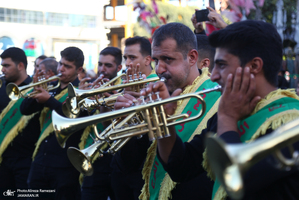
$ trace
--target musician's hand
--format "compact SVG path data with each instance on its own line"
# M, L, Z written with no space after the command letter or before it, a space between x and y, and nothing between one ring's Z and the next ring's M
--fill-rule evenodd
M192 16L191 20L195 29L195 33L199 33L203 31L204 31L203 27L201 22L197 22L196 16L195 12ZM199 9L194 9L197 10Z
M39 92L36 94L31 98L36 99L37 102L42 104L46 102L51 96L46 90L40 87L37 88L33 91Z
M93 83L89 83L86 81L88 81L92 78L88 77L85 77L87 78L84 78L80 81L78 89L87 90L91 88L92 84Z
M115 110L116 110L132 106L133 104L133 103L137 102L137 99L134 97L128 94L124 94L123 96L119 96L117 99L115 104L114 105Z
M222 96L219 104L218 113L218 125L217 134L220 135L225 132L230 131L237 131L237 122L249 116L253 111L256 105L261 98L261 97L255 95L256 88L255 79L254 75L250 73L250 68L246 66L243 70L241 67L238 67L234 75L230 73L227 78L226 85L224 86Z
M172 97L177 96L183 91L180 89L176 89L170 97L169 92L164 82L160 81L159 81L155 83L149 83L147 87L142 90L141 90L140 94L143 96L147 96L150 94L152 94L152 98L154 101L157 97L156 93L159 92L159 97L162 99L166 99ZM177 102L172 102L164 105L165 112L169 115L175 114L174 113L175 111L177 106Z
M210 11L209 12L208 17L210 21L205 23L211 24L217 28L218 28L222 29L226 27L227 25L224 21L220 14L217 13L213 8L209 7L206 8Z

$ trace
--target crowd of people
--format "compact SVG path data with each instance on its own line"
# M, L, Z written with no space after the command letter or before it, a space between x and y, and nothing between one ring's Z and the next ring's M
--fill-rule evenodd
M7 197L8 191L15 191L18 195L23 193L29 198L52 199L113 200L152 199L172 200L191 199L231 199L209 165L205 140L206 135L211 132L226 143L248 143L273 133L276 129L299 117L299 98L294 89L279 89L278 82L282 64L282 41L274 26L262 21L247 20L227 25L213 9L208 7L210 23L219 29L207 36L201 23L196 22L194 14L191 19L194 26L194 31L182 23L169 23L157 28L152 37L152 43L145 37L136 36L126 39L124 52L115 47L107 47L100 52L99 56L97 77L85 77L83 68L84 58L83 51L76 47L67 47L61 51L59 61L42 55L35 60L35 72L32 78L26 73L27 59L23 50L16 47L8 48L0 55L3 75L0 91L0 191L1 199ZM221 92L213 91L201 95L205 102L205 112L201 118L165 128L158 128L168 136L151 140L147 134L129 139L123 147L113 154L97 152L91 159L93 170L92 176L83 176L71 163L67 155L68 147L84 149L93 144L96 135L93 130L93 126L88 126L71 134L63 149L57 141L52 122L52 110L64 117L63 105L68 97L68 84L83 90L93 88L102 82L114 79L122 69L122 59L124 59L128 75L140 72L145 79L159 77L162 81L148 83L140 92L125 88L117 98L112 109L101 105L95 109L81 112L78 118L90 115L99 115L137 105L138 98L150 96L154 100L158 98L167 99L181 95L203 91L221 85ZM299 199L299 168L291 167L287 170L278 169L271 161L276 159L270 154L252 166L244 175L244 199ZM197 99L188 98L163 105L166 117L186 113L191 117L196 116L204 105ZM20 98L12 101L6 86L13 83L19 87L25 86L56 75L60 80L52 81L53 86L59 84L56 89L50 90L40 86L26 88L23 93L35 93L29 98ZM111 121L95 124L99 132L103 131L110 125ZM288 148L282 148L282 154L288 158L292 157ZM119 79L113 85L124 84L130 81ZM292 148L299 152L299 143L295 141ZM104 94L111 97L116 92ZM19 198L16 194L8 198ZM150 124L151 119L146 122Z

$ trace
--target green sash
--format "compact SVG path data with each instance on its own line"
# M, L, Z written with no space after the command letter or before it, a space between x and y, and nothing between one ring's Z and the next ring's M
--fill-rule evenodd
M284 97L270 103L254 114L245 119L238 122L238 130L240 137L241 142L245 143L261 135L261 131L265 132L269 127L269 126L273 120L279 120L279 126L281 126L283 121L290 121L294 118L298 117L299 113L299 101L296 99L288 97ZM217 177L213 188L212 199L220 199L219 196L220 194L216 195L218 192L221 193L221 190L218 191L220 184ZM272 129L279 128L272 125Z
M0 116L0 144L1 142L0 149L0 164L2 160L2 155L8 146L18 134L20 132L26 127L29 121L36 113L33 114L28 116L22 115L20 111L20 106L23 100L23 98L19 98L18 100L14 101L10 101L10 102L7 106L2 112ZM27 89L24 93L28 93L32 91L34 89Z
M174 187L176 183L174 183L164 169L162 165L158 159L156 155L156 146L157 142L155 141L152 145L148 151L148 155L145 166L143 172L144 178L146 182L142 191L140 198L145 199L166 199L171 196L171 191ZM186 124L175 125L175 129L177 134L182 140L184 142L191 140L195 134L200 134L202 129L205 128L207 121L217 110L218 104L218 100L220 96L220 92L212 92L207 94L202 95L206 103L206 108L207 112L199 119L195 121L191 121ZM192 99L183 100L181 105L176 109L176 114L185 113L189 114L191 117L196 115L201 109L201 102L194 98L190 98ZM200 91L206 89L212 88L218 84L213 82L212 82L207 75L205 76L201 75L201 76L197 78L201 78L201 81L194 86L190 92ZM151 156L151 151L154 152L152 156L154 156L152 161L149 161ZM150 163L150 171L147 171L147 163ZM147 173L150 173L149 178L147 174ZM148 193L146 190L149 190L149 195Z
M96 137L94 132L92 128L91 128L89 137L86 139L86 144L85 142L84 148L85 148L89 147L92 143L93 145L93 140L90 136L91 134L94 139ZM98 123L97 125L97 129L99 133L103 131L104 129L105 131L104 125L103 127L102 123Z
M52 121L52 117L51 116L52 112L53 111L46 107L41 111L40 122L41 128L41 132L34 151L32 159L33 157L33 160L38 151L40 145L42 141L52 133L54 132ZM63 103L66 99L68 95L67 90L67 88L53 98L57 99L59 102Z

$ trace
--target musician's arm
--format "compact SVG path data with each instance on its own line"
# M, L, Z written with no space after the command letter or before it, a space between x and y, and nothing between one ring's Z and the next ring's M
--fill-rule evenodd
M44 106L43 104L39 104L35 99L29 98L25 98L22 102L20 106L20 110L23 115L30 115L34 113L42 110Z
M216 132L217 124L217 116L216 114L208 121L207 128L208 129L204 129L201 134L197 134L192 140L193 141L183 143L181 139L177 135L173 145L172 143L172 148L165 151L167 147L166 143L170 142L167 137L158 141L158 146L157 155L164 168L168 173L172 179L177 182L181 182L190 180L204 171L202 167L203 153L205 149L204 144L205 135L209 132ZM162 159L161 154L165 156L167 152L170 152L167 158L167 163Z
M45 102L45 104L44 105L49 108L51 109L49 110L55 110L59 115L64 116L65 116L62 111L62 103L60 102L52 96Z

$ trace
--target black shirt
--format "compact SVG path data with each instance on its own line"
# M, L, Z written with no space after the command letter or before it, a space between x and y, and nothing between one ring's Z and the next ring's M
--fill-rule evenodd
M242 199L250 199L254 200L259 199L299 199L299 171L295 169L289 171L279 170L274 167L273 162L268 162L274 160L272 156L269 156L256 164L247 171L244 178L245 197ZM174 181L183 182L190 180L202 173L204 169L202 167L203 156L202 156L204 149L204 138L209 131L216 133L217 127L217 113L208 122L207 129L203 130L201 134L194 137L192 141L183 143L181 139L178 136L169 157L168 163L163 163L157 151L158 157L164 168L169 174ZM241 143L238 132L229 131L220 136L226 143ZM287 149L282 149L283 154L289 157ZM299 144L298 142L294 144L294 149L299 150ZM267 133L267 134L273 132L270 128Z
M11 82L6 82L4 78L1 78L2 82L2 87L0 89L0 97L1 95L0 102L0 113L2 113L3 109L9 104L10 100L11 99L7 96L6 91L6 86ZM19 85L17 86L22 86L27 85L32 81L30 77L28 75L27 78Z
M69 160L67 156L67 151L68 147L74 147L78 148L78 146L83 130L78 130L77 132L72 134L67 140L65 148L60 148L62 147L58 144L54 131L47 137L43 140L39 147L39 149L34 161L34 162L43 166L52 167L73 167ZM59 86L56 90L52 90L53 96L51 96L49 100L43 104L39 104L35 99L26 99L22 102L21 107L21 112L26 115L33 113L37 111L41 111L44 107L48 107L51 110L55 110L59 114L63 116L62 107L62 103L55 99L54 96L58 95L65 88L61 89ZM71 83L75 86L78 86L79 82L78 78Z
M38 120L39 118L39 114L37 114L30 120L24 129L20 132L18 134L8 146L6 150L5 150L3 154L3 158L8 157L31 157L35 147L35 144L38 138L40 131L40 125ZM3 85L0 90L1 95L0 102L1 108L1 112L7 106L10 101L10 100L6 93L6 85L9 83L2 79L3 83ZM18 86L22 86L27 85L31 82L31 78L29 76ZM2 106L6 105L4 108Z

